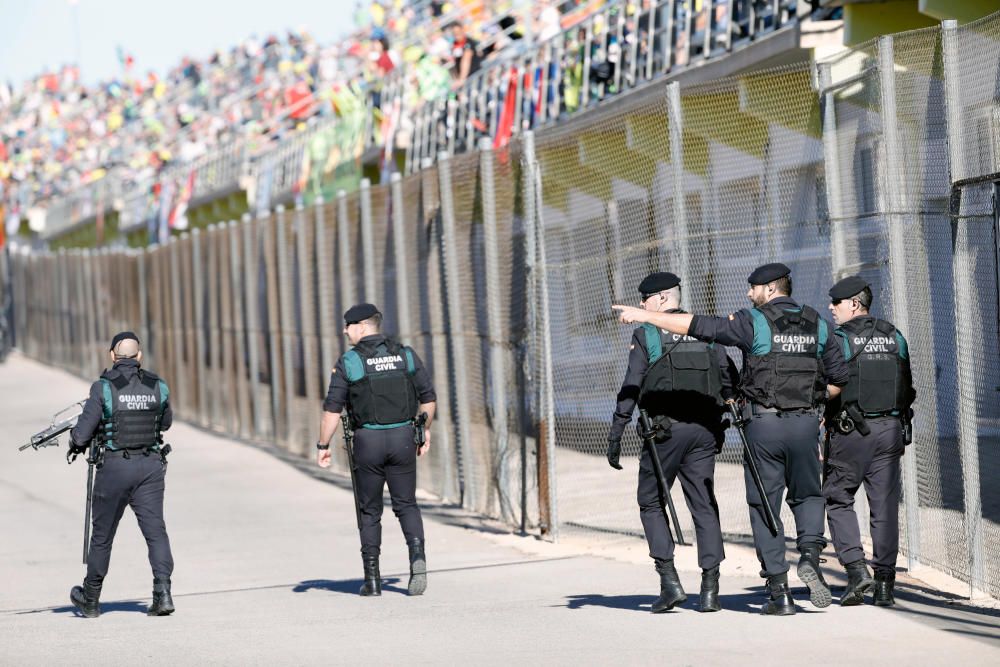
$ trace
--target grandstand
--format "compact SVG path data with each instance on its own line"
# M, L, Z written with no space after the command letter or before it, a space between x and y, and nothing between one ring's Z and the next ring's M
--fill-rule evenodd
M811 47L839 42L838 24L822 21L841 11L792 0L688 1L518 3L470 0L448 3L415 0L403 3L373 3L356 20L357 29L339 44L319 45L307 33L251 39L199 62L185 60L163 76L135 71L130 56L122 54L123 76L94 87L83 86L74 66L44 74L5 94L0 110L0 193L9 232L20 230L56 247L154 243L188 228L285 203L357 189L362 175L377 183L394 170L410 173L443 150L461 153L486 135L499 147L524 130L553 124L647 83L705 70L715 77L723 71L704 66L729 61L741 69L808 58ZM467 52L469 71L461 78L462 60Z

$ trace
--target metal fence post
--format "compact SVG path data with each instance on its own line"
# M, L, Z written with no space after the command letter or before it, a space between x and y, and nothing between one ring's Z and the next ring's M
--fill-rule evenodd
M455 386L455 398L456 413L453 417L458 435L459 464L472 452L469 424L470 412L469 408L468 369L464 333L464 323L461 318L462 306L458 281L458 262L456 240L454 203L453 199L450 156L447 151L441 151L438 157L442 227L442 240L448 310L448 335L450 339L452 354L451 362ZM460 465L462 479L464 484L462 502L464 507L468 500L478 498L474 477L468 473L467 465Z
M332 332L324 332L324 327L330 326L335 320L332 301L333 297L332 277L330 271L332 267L322 261L327 247L326 229L324 217L325 209L323 198L318 196L315 201L315 217L314 222L315 232L314 239L316 251L316 264L318 288L320 296L318 300L319 314L319 322L317 329L320 340L321 359L323 378L327 378L334 365L333 342L329 340L329 336L338 334L335 326Z
M240 236L242 227L233 219L226 226L230 257L230 279L232 294L233 314L233 334L235 345L235 374L237 401L237 432L240 437L247 438L250 434L251 416L246 368L246 343L245 336L247 329L245 318L243 276Z
M848 263L843 214L839 150L837 138L836 104L834 91L830 90L832 83L832 69L830 63L819 63L817 67L821 101L823 150L824 156L824 171L827 205L830 224L832 255L831 262L834 281L846 276Z
M319 388L319 375L315 372L318 364L316 309L314 295L315 284L310 281L310 269L317 267L313 252L316 248L308 243L306 231L306 216L304 206L300 202L295 209L294 225L296 245L295 249L298 278L298 302L302 320L300 341L302 353L302 367L305 404L320 399ZM298 437L305 436L301 443L302 448L308 446L310 438L314 440L314 424L300 419Z
M292 354L292 334L290 327L294 327L295 319L292 298L293 283L288 260L288 247L286 223L284 206L280 205L276 209L276 243L279 305L281 323L277 330L280 339L282 358L282 386L285 427L283 435L289 448L293 443L295 386L293 373L294 369Z
M515 519L510 501L512 494L508 465L510 456L508 426L507 367L502 298L505 286L500 277L494 165L494 156L491 139L487 138L480 140L480 180L482 188L482 206L490 360L489 364L490 390L494 440L494 455L501 515L507 523L513 523Z
M970 569L970 598L986 589L984 578L984 553L979 458L978 394L975 365L969 362L984 353L974 337L956 330L955 347L959 401L958 435L963 477L964 514ZM942 21L942 46L947 128L951 178L952 184L965 177L964 140L962 132L962 97L957 22L953 20ZM968 232L963 240L960 227L953 243L953 278L955 301L955 325L959 327L977 320L975 299L979 291L975 274L975 256L969 245ZM962 193L953 191L952 201L958 204ZM952 209L952 215L957 216L962 211ZM964 223L959 219L956 223L960 226Z
M362 297L364 301L373 303L377 300L379 293L377 289L375 260L374 239L372 225L371 196L371 187L370 180L366 178L361 180L360 188L361 239L364 265L364 287Z
M608 227L610 231L612 244L611 252L614 259L612 282L613 296L614 303L621 303L625 298L624 274L626 261L618 206L616 201L613 199L605 203Z
M679 252L678 263L675 272L691 285L695 284L694 276L689 274L690 261L689 256L690 234L687 222L685 196L682 121L682 112L680 96L680 85L676 82L667 83L668 142L671 164L671 195L675 245ZM691 297L688 289L682 289L682 305L688 310L691 305Z
M910 333L910 318L906 307L908 287L906 277L906 243L901 212L905 206L906 199L903 180L894 176L893 168L901 165L902 156L896 120L897 112L893 44L892 36L883 36L878 41L883 136L884 184L887 190L888 206L887 223L889 227L889 259L891 280L894 324L906 334ZM912 570L920 559L920 545L919 494L916 455L903 456L903 486L905 506L908 569Z
M176 404L181 408L182 417L189 420L192 416L186 396L190 396L188 379L183 359L183 336L181 304L179 252L179 245L177 237L171 237L169 243L170 275L169 286L171 297L172 329L173 327L172 354L174 361L174 375L176 384L181 390L180 400Z
M535 152L534 133L527 130L523 136L524 184L526 254L533 267L531 272L534 289L529 300L535 309L535 320L539 374L537 379L539 391L539 441L537 447L538 458L539 518L542 530L553 542L558 541L559 531L556 474L555 424L549 300L548 295L544 228L542 214L543 199L541 190L542 182L541 175Z
M139 335L146 352L147 363L155 367L156 355L150 345L149 310L147 288L147 251L144 247L136 252L136 264L139 306Z
M393 249L396 274L397 320L401 342L410 345L414 344L415 332L412 327L410 293L408 276L416 275L414 270L407 266L405 217L402 178L398 172L391 175Z
M200 230L196 228L191 230L193 268L192 276L194 295L195 321L194 325L199 333L204 332L204 280L202 248L202 235ZM198 416L197 421L205 427L209 422L208 388L203 386L198 393ZM196 340L198 363L203 362L206 341L204 335L197 335ZM209 244L209 253L212 248ZM214 336L215 332L209 334Z
M344 309L351 307L356 301L357 292L354 287L354 274L352 269L350 235L348 227L349 221L346 194L345 190L339 190L338 195L338 213L337 218L338 240L338 261L341 303Z
M258 224L248 213L243 216L242 223L244 260L244 285L246 304L246 319L249 393L253 423L253 437L261 437L264 432L263 419L263 410L260 404L260 372L259 339L260 326L258 305L259 271L259 255L257 251L259 247Z

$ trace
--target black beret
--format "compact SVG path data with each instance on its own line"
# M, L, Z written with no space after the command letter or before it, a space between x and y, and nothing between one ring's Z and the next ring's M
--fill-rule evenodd
M349 325L369 319L380 312L375 305L368 303L363 303L352 306L344 314L345 323Z
M756 268L750 275L747 280L752 285L764 285L789 275L791 271L787 266L781 263L770 263Z
M855 276L849 276L839 281L829 290L829 294L832 300L844 300L856 296L870 286L861 276L853 275Z
M644 295L655 294L662 291L674 288L680 284L680 278L673 273L665 272L654 272L645 277L640 283L637 290Z
M118 343L124 340L134 340L139 344L139 339L135 333L130 331L126 331L116 334L112 339L110 347L110 351L114 351L114 349Z

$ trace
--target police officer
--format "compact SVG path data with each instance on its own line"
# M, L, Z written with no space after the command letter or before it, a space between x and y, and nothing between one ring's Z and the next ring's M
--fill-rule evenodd
M868 283L858 276L850 276L836 283L829 291L833 319L839 326L835 332L849 371L849 381L838 398L831 402L827 411L828 450L823 488L832 540L840 561L847 571L848 583L840 603L844 606L863 605L865 592L874 584L874 603L880 606L891 606L899 541L898 512L901 490L900 460L909 441L910 408L915 398L906 339L891 323L871 316L872 292ZM875 578L874 583L866 564L854 502L855 495L863 482L868 497Z
M648 322L673 333L686 334L704 341L739 347L743 351L742 394L746 400L747 436L755 455L769 504L777 520L778 534L773 536L767 527L761 498L749 472L745 467L746 490L755 545L770 595L762 610L767 615L792 615L796 610L788 585L783 526L780 519L780 503L787 484L787 502L795 518L799 556L797 574L809 588L812 605L826 608L831 602L830 590L819 569L819 555L824 547L824 509L817 444L819 425L818 405L824 398L824 382L834 396L847 381L847 370L835 340L833 329L812 307L801 306L791 299L792 285L789 268L780 262L757 267L748 278L751 308L740 310L727 317L658 313L617 305L622 322Z
M695 525L699 564L702 569L700 612L719 611L719 564L725 558L718 506L713 490L715 456L724 437L721 415L723 400L731 398L736 369L722 346L714 346L683 335L664 332L649 323L635 328L630 346L628 369L619 394L610 432L607 455L610 465L618 470L622 435L631 418L636 403L648 413L659 435L656 449L668 487L680 475L682 489ZM660 596L652 605L653 613L665 612L686 599L674 562L674 543L659 501L659 492L648 449L644 447L641 453L637 496L644 533L660 579ZM680 279L672 273L658 272L647 276L639 285L643 309L652 312L680 313Z
M142 354L137 336L129 331L117 334L111 342L110 355L112 364L91 387L90 393L75 427L70 432L70 457L85 452L92 438L97 438L99 460L94 484L92 513L93 517L86 576L82 585L71 588L71 601L84 616L90 618L99 616L99 599L102 585L108 570L113 540L126 506L131 506L148 547L148 556L153 575L153 600L146 614L153 616L170 615L175 609L171 594L171 576L174 564L163 515L167 447L162 446L162 433L172 425L172 415L167 384L154 374L141 368Z
M410 563L409 595L420 595L426 590L426 564L422 518L416 500L416 457L424 454L430 446L430 425L434 417L436 397L429 375L421 360L412 349L381 333L382 315L374 305L365 303L351 307L345 314L345 333L353 346L337 363L332 372L317 444L317 462L320 467L330 467L329 443L340 425L340 413L346 408L355 433L354 448L357 499L361 513L361 548L365 581L359 593L364 596L382 595L379 566L383 488L388 484L393 510L399 521L408 546ZM422 413L428 414L424 427L424 444L418 448L415 443L415 418Z

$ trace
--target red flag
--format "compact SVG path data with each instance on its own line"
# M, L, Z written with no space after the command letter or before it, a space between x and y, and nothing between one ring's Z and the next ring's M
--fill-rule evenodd
M517 87L518 81L518 73L516 67L512 67L508 76L508 89L504 99L504 104L498 124L497 132L494 141L494 149L502 148L507 145L512 135L513 124L516 110Z

